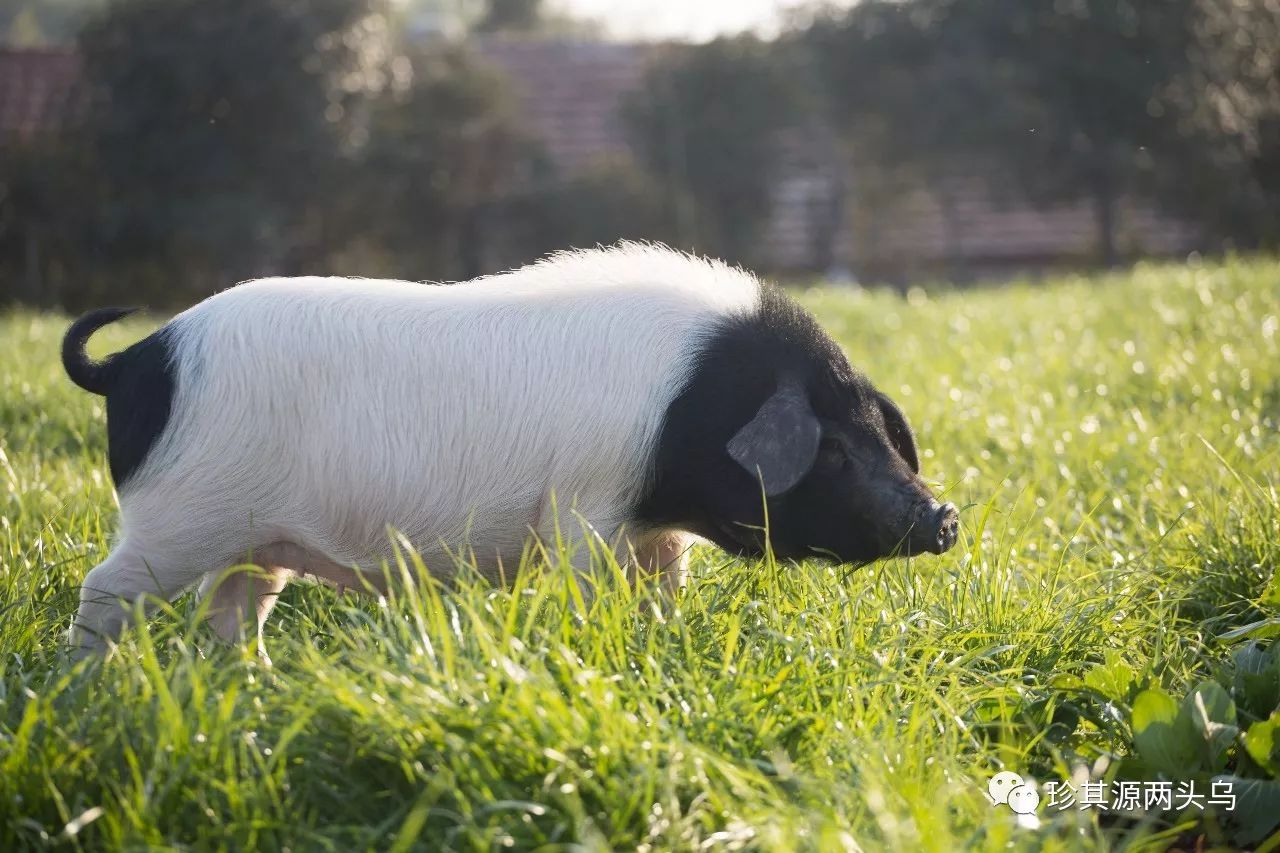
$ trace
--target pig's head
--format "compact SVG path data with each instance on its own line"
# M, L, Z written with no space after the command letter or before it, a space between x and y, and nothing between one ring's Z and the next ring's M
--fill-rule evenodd
M763 552L766 508L770 547L785 558L819 557L857 565L895 553L944 553L956 543L959 519L954 505L939 502L921 477L915 437L900 408L849 365L843 353L806 312L777 290L764 289L761 312L723 329L702 354L686 389L670 406L657 455L654 488L638 509L641 522L682 526L733 552L755 555Z
M776 388L752 418L726 443L726 453L744 471L755 476L757 502L767 497L769 535L774 552L784 557L824 556L842 563L863 563L894 553L944 553L956 543L959 517L953 504L940 504L921 478L915 438L900 408L863 378L853 376L832 394L812 395L797 376L782 374ZM754 551L761 547L759 530L730 520L721 530L741 548Z

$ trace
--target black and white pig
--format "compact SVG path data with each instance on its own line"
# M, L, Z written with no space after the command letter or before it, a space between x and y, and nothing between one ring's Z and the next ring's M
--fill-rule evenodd
M450 285L339 278L272 278L243 283L193 306L147 338L99 362L88 361L83 345L95 330L129 312L115 308L91 312L72 324L62 345L65 370L78 386L106 397L110 467L120 502L120 536L112 553L85 578L72 641L84 653L115 639L128 617L121 604L149 595L167 599L198 582L220 636L258 631L289 578L305 574L352 587L381 584L393 527L419 549L428 568L448 574L460 546L472 552L480 570L497 579L534 537L607 544L629 565L662 572L669 586L682 582L685 552L695 536L744 556L763 553L766 506L769 545L778 556L864 563L895 551L943 553L957 541L957 510L936 500L922 479L912 430L898 407L851 367L837 346L793 300L743 270L651 245L624 243L612 248L561 253L513 272ZM223 577L223 569L249 560L264 570Z

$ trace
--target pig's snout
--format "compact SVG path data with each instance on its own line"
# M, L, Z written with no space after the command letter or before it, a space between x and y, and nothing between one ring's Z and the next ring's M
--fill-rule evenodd
M941 554L952 548L957 541L959 524L958 511L954 504L948 502L940 505L935 501L930 500L920 511L910 537L912 550Z
M935 535L934 543L937 547L934 553L941 554L951 549L957 543L959 526L958 511L954 504L949 502L937 508L933 516Z

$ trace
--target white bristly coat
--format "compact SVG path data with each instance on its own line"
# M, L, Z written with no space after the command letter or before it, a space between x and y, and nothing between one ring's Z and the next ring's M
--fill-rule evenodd
M168 423L140 468L119 489L121 536L109 558L88 574L77 620L79 646L90 650L117 635L125 615L118 602L149 594L168 599L197 582L213 594L213 625L226 636L259 626L290 576L308 573L343 585L380 584L394 529L418 548L428 569L446 578L456 565L449 554L468 553L482 571L494 577L513 568L533 536L554 542L556 524L575 549L590 536L654 569L677 560L687 542L672 531L628 530L629 514L646 486L666 409L688 380L699 344L724 318L758 310L760 284L747 272L652 246L625 244L609 249L562 253L517 271L450 285L339 278L261 279L216 294L173 319L169 327L176 389ZM221 576L226 567L250 560L266 574Z

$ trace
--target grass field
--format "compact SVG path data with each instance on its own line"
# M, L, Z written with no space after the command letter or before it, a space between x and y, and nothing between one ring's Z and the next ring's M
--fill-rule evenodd
M188 846L193 849L566 849L1071 849L1227 841L1243 816L1180 811L1137 818L1094 810L1041 808L1038 825L986 800L987 778L1005 768L1044 783L1144 770L1134 756L1134 696L1152 686L1178 697L1206 678L1234 689L1228 631L1280 613L1267 591L1280 554L1280 262L1241 261L1197 266L1142 266L1128 275L926 295L812 290L803 297L858 365L903 406L918 433L924 470L962 509L962 542L946 556L886 561L853 573L826 566L737 562L710 548L697 553L694 581L673 607L607 581L585 616L575 609L564 569L529 571L508 591L470 584L443 593L427 582L407 584L386 603L293 583L267 627L274 668L211 640L186 596L99 667L71 666L60 649L82 576L107 550L115 518L101 401L71 386L55 357L65 318L18 313L0 317L0 849ZM143 323L103 332L94 351L116 348L146 331ZM1223 755L1237 773L1249 763L1237 741Z

